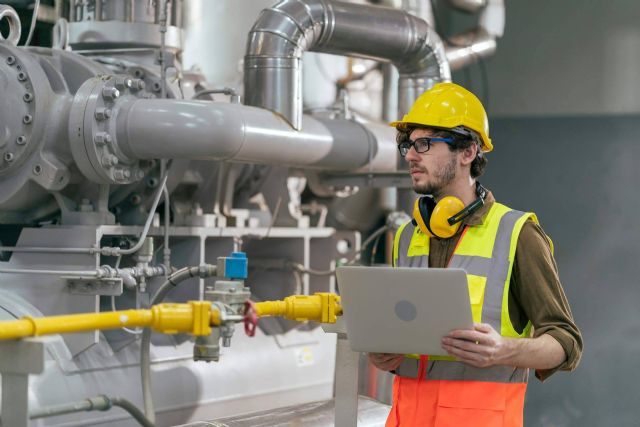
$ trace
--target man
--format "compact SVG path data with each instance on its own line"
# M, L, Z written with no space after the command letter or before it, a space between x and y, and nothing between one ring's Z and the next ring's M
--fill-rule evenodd
M422 95L402 121L391 123L397 128L399 150L408 163L414 190L419 194L432 196L417 203L413 221L401 226L396 235L394 249L394 265L440 268L449 267L464 268L467 272L474 322L474 330L456 330L442 338L442 347L451 357L419 356L391 354L370 354L369 359L380 369L394 372L393 405L386 426L506 426L522 426L524 399L529 369L534 369L541 382L557 370L573 370L577 366L582 350L582 341L560 283L550 240L541 229L534 214L516 211L496 202L492 194L476 182L487 164L485 154L493 149L488 133L488 120L482 104L472 93L454 83L439 83ZM439 213L440 205L451 198L461 207Z

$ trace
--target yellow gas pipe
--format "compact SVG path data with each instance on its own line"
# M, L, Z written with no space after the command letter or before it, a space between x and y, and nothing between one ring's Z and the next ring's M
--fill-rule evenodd
M220 312L207 301L191 301L185 304L159 304L147 309L114 311L112 312L65 315L36 318L32 317L25 317L19 320L0 322L0 340L5 340L44 335L130 327L150 327L156 331L169 334L182 332L197 335L211 335L211 325L221 325Z
M9 321L0 321L0 340L6 340L45 335L131 327L149 327L158 332L169 334L186 333L198 336L206 336L211 334L211 326L218 326L222 323L220 311L208 301L191 301L185 304L168 303L155 305L149 309L127 310L108 312L53 316L36 318L27 316L19 320ZM291 320L302 321L315 321L325 323L335 323L337 316L343 315L339 296L331 293L317 293L313 295L295 295L287 297L281 301L267 301L254 304L257 316L281 316Z

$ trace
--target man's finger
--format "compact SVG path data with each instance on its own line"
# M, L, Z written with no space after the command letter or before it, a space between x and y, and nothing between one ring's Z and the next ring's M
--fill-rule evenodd
M450 338L443 338L443 344L470 352L477 353L482 353L483 347L479 346L477 342L474 342L460 339Z
M449 345L443 344L443 348L451 355L456 357L462 362L473 364L479 364L484 358L479 354L463 350Z
M491 325L484 323L475 323L474 325L474 329L477 331L488 333L492 332L494 329Z
M489 344L490 337L485 334L481 332L468 330L456 330L449 333L448 337L456 339L460 339L478 343L483 344Z

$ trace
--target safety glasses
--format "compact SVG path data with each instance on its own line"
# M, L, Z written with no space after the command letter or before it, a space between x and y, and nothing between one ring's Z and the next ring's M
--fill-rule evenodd
M444 142L448 144L453 143L454 139L453 138L431 137L422 137L414 140L410 140L406 139L398 142L398 149L402 157L405 157L412 146L413 146L416 152L421 154L428 152L434 142Z

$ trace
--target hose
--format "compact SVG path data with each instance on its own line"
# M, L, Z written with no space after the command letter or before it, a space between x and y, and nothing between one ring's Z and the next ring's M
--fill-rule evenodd
M375 231L364 241L359 250L355 252L353 256L345 265L350 265L360 258L361 253L380 235L388 230L388 226L384 225ZM316 270L304 267L301 263L291 263L291 267L300 272L301 273L318 276L329 276L335 274L335 269L320 271L322 270Z
M155 410L153 402L151 384L151 365L150 354L151 328L145 328L142 334L141 343L141 357L140 361L142 389L145 415L151 422L155 423ZM202 266L185 267L170 275L167 279L158 289L150 301L150 307L162 301L171 290L182 282L190 278L199 277L203 278L215 276L217 272L217 266L207 264Z
M156 193L153 203L146 221L141 235L137 243L132 247L128 249L121 249L117 251L117 255L129 255L134 253L138 251L143 245L149 230L151 223L152 223L154 214L158 205L159 201L163 194L164 188L165 188L168 176L168 167L165 172L159 187Z
M120 407L126 411L134 418L144 427L153 427L156 425L144 415L141 410L128 400L120 397L112 397L111 400L112 405Z
M33 13L29 31L25 44L25 46L29 46L31 42L34 32L38 14L40 4L40 0L35 0Z

